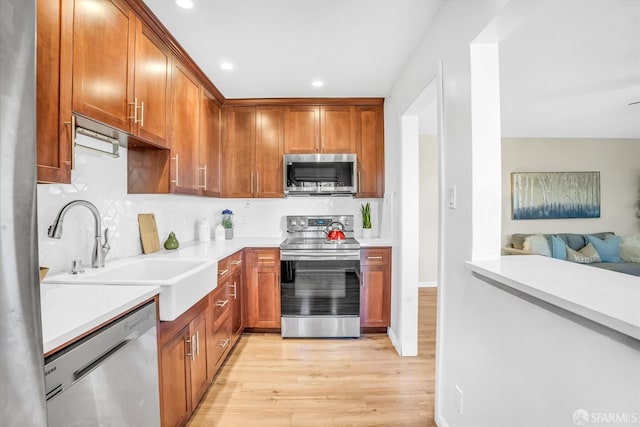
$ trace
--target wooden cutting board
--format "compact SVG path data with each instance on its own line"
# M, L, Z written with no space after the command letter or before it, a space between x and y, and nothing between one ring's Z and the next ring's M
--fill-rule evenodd
M160 246L156 222L154 214L138 214L138 220L143 253L147 254L156 252L160 250Z

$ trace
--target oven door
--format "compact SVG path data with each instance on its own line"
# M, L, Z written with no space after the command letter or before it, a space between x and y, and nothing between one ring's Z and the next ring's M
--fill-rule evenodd
M309 253L294 255L284 250L281 257L281 292L282 336L301 337L350 337L359 336L360 288L360 264L358 251L336 251L322 255L318 250L315 256Z

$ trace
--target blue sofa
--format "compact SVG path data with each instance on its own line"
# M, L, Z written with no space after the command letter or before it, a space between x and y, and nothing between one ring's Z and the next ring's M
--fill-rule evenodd
M588 265L609 270L632 275L640 276L640 263L628 262L599 262L586 265ZM563 233L559 234L543 234L550 242L551 236L555 235L561 238L568 247L577 251L586 245L587 243L583 234ZM512 234L511 247L517 251L512 253L523 253L523 247L525 239L533 234ZM600 233L588 233L591 235L604 239L610 235L616 234L612 232L602 232ZM506 252L509 253L508 249Z

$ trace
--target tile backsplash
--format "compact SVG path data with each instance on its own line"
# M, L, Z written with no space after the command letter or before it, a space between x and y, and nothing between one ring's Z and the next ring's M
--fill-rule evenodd
M196 237L196 222L201 219L209 219L213 229L220 221L220 212L224 209L231 209L235 215L234 235L238 237L284 237L285 227L284 216L289 215L320 214L353 214L356 219L356 236L360 234L361 224L359 211L361 203L371 201L374 230L382 222L380 217L382 201L378 199L322 198L255 199L223 199L165 194L161 195L127 194L127 149L120 148L120 158L115 159L78 148L76 152L76 167L72 174L72 184L37 184L39 252L40 266L49 266L52 272L68 270L73 259L81 259L85 264L89 264L94 238L94 221L90 211L82 207L73 207L65 217L62 238L58 240L47 238L47 229L61 208L72 200L83 199L93 203L102 215L103 228L109 228L111 250L106 260L142 254L137 219L138 213L155 213L161 244L173 230L180 242L194 241Z

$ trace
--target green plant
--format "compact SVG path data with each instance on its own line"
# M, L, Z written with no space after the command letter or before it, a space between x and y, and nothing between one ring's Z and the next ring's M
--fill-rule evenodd
M371 212L370 203L368 202L362 205L361 204L362 224L364 229L370 229L372 225L371 224Z
M233 213L230 209L226 209L222 211L222 226L226 229L233 228Z

